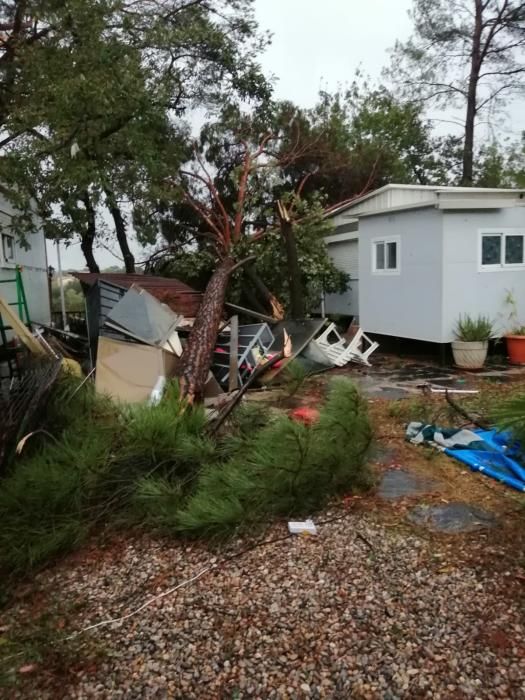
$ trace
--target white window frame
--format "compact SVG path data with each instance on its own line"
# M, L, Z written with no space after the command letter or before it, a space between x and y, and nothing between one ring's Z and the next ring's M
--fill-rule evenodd
M384 237L379 237L371 239L371 270L373 275L400 275L401 271L401 240L400 236L386 236ZM387 249L386 247L388 243L396 243L396 268L386 269L380 269L376 267L376 261L377 257L376 252L376 246L382 242L385 246L385 266L387 261Z
M521 269L525 268L525 229L521 228L495 228L485 229L478 229L478 270L481 272L492 272L497 271ZM499 234L502 238L500 262L492 264L483 264L483 240L484 236L493 236ZM524 239L524 262L520 263L505 263L505 257L506 244L505 241L507 236L517 236L522 235Z
M16 245L15 236L9 233L5 232L0 232L0 260L4 268L12 268L16 267ZM4 254L4 244L3 240L4 236L8 237L12 240L13 254L13 259L7 260Z

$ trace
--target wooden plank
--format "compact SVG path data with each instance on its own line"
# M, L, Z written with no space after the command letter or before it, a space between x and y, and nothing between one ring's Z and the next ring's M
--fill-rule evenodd
M238 352L239 330L239 320L237 315L234 315L230 321L230 335L229 358L229 374L228 391L230 392L235 391L238 387Z
M15 312L13 312L7 302L0 296L0 314L7 320L13 331L28 348L33 354L42 355L46 355L48 354L42 345L33 336L26 327Z

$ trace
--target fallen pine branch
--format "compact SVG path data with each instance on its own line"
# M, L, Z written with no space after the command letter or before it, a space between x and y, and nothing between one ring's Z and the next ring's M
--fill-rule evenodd
M484 430L489 430L490 426L487 424L478 420L471 414L465 409L454 401L447 390L445 393L445 396L448 403L458 414L462 416L471 423Z

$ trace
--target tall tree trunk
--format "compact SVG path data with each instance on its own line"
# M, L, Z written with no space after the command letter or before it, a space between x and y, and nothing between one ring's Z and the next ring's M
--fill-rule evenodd
M191 332L180 361L179 372L181 395L191 404L201 399L211 364L213 352L221 320L229 277L234 267L233 259L229 256L223 259L213 274L207 286Z
M264 312L270 311L270 314L277 320L282 320L284 317L284 310L282 305L272 292L267 287L257 272L254 265L251 265L246 268L246 275L253 285L255 289L259 294L262 300L266 305L267 309L260 309Z
M87 211L87 224L85 229L81 234L81 249L84 255L88 269L91 273L99 273L100 271L99 267L95 259L93 251L94 242L96 234L96 225L95 210L92 204L88 193L86 191L81 198Z
M471 62L467 96L467 107L465 123L465 131L463 153L463 161L461 185L466 186L472 186L473 182L474 133L477 108L477 93L481 63L481 48L483 4L482 0L475 0L475 18L472 42Z
M129 246L126 230L126 223L119 206L116 201L114 194L110 190L105 190L108 207L114 221L117 240L123 257L126 273L135 273L135 260Z
M306 314L304 300L304 295L301 282L301 270L299 265L296 242L294 234L292 222L285 208L280 201L278 204L278 211L281 233L284 239L287 263L288 276L291 306L290 311L292 319L304 319Z

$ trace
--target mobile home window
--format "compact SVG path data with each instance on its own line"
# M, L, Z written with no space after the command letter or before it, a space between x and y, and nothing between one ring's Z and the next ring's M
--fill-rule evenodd
M399 271L399 242L395 239L386 239L382 240L374 241L372 245L373 265L373 271L377 273L391 273Z
M518 266L525 264L525 247L524 243L525 233L485 232L481 234L481 267L493 269Z
M9 234L1 234L2 247L2 251L3 261L6 263L13 263L15 259L15 252L14 237Z

